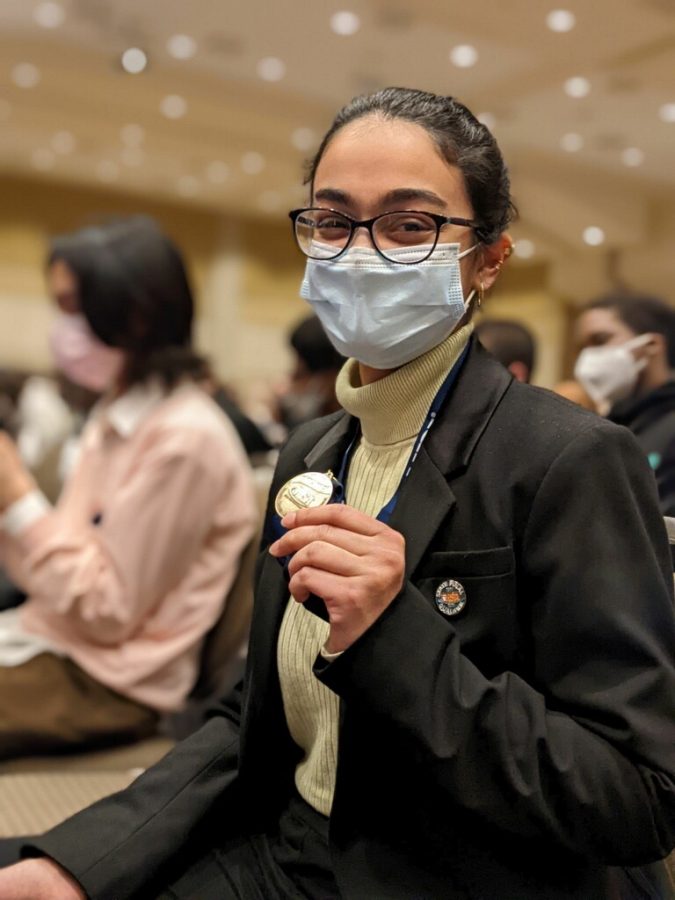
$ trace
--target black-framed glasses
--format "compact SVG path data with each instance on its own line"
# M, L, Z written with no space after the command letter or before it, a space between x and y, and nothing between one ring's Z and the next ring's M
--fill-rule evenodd
M418 264L429 257L437 245L441 228L453 224L477 230L478 224L466 218L444 216L432 213L412 210L406 210L384 213L369 219L359 221L335 210L323 208L307 208L290 211L289 216L293 223L295 239L301 251L309 258L321 260L335 260L346 251L352 241L357 228L366 228L377 252L386 260L401 264ZM405 254L398 255L395 251L406 250Z

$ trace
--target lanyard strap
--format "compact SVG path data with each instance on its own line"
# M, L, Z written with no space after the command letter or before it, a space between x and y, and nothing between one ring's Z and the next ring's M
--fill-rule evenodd
M396 490L389 501L381 510L377 517L380 522L387 523L391 517L397 504L401 490L409 475L423 445L436 419L439 412L457 379L470 349L471 341L470 338L459 358L453 366L436 394L416 439L399 484ZM337 488L334 502L344 503L346 492L345 486L346 478L353 451L361 432L359 427L353 437L343 457L337 479Z

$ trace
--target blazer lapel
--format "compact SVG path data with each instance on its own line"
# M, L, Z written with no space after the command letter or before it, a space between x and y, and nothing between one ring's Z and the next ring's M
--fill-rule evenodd
M251 644L255 649L249 660L252 678L259 684L267 683L271 673L276 673L276 647L279 631L289 596L288 585L280 563L263 549L264 556L260 559L256 582L256 601L254 605L251 632ZM310 448L305 457L304 450L299 451L295 460L285 460L285 469L293 475L306 471L317 471L338 470L344 453L354 432L355 421L345 413ZM272 491L281 486L275 482Z
M319 440L310 450L304 458L304 462L307 471L319 471L324 472L330 469L335 475L339 471L344 455L355 432L357 424L354 418L345 413Z
M494 412L513 379L503 367L489 356L475 340L466 361L454 387L431 430L407 480L403 486L395 509L389 524L402 533L406 540L406 570L409 576L414 572L440 525L450 512L456 501L450 481L466 468Z
M392 516L388 524L404 536L406 543L406 571L409 577L415 570L434 535L454 505L455 497L444 476L423 447L418 456L411 472L402 489Z

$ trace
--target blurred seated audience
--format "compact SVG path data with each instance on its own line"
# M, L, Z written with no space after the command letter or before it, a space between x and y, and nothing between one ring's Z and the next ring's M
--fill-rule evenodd
M340 409L335 392L335 383L337 375L345 361L344 357L333 347L316 315L310 315L299 322L287 336L294 356L292 368L287 383L278 398L278 417L286 429L290 430L307 421L335 412Z
M485 319L476 325L475 334L483 346L519 381L525 383L530 382L536 359L536 343L533 335L526 327L517 321L509 320Z
M76 418L60 391L60 386L56 380L39 374L33 374L27 378L19 396L17 406L17 426L16 441L19 454L23 462L36 479L40 488L52 503L56 501L62 486L62 476L60 460L63 447L75 430Z
M232 422L246 451L252 463L264 460L267 453L273 449L272 445L258 425L243 412L230 390L218 380L212 372L208 372L201 382L201 385L218 406Z
M593 300L584 307L576 323L576 341L581 349L575 367L575 376L596 404L598 411L612 421L627 427L632 431L645 452L656 477L662 512L669 516L675 515L675 349L675 310L660 298L638 294L616 293Z
M0 369L0 430L7 432L15 436L17 425L17 407L22 388L26 381L28 373L9 368Z
M73 381L103 396L84 429L79 457L56 507L51 506L22 462L12 439L0 434L0 557L11 579L29 595L22 607L0 613L0 759L132 740L155 730L159 713L180 708L195 682L203 638L219 617L242 552L253 534L256 512L249 466L235 430L196 382L204 378L205 364L191 347L193 299L180 253L150 219L134 217L55 239L48 260L48 283L57 308L49 341L57 365Z

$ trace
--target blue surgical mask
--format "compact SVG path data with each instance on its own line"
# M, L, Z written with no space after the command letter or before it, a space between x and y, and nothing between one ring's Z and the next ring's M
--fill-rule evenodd
M334 347L342 354L376 369L392 369L402 366L436 346L449 336L463 317L474 292L464 300L459 260L474 250L477 244L460 253L459 243L438 245L427 260L413 265L403 265L386 260L370 247L351 247L337 261L308 259L300 294L314 309ZM391 255L402 261L408 256L419 255L419 247L391 251Z

